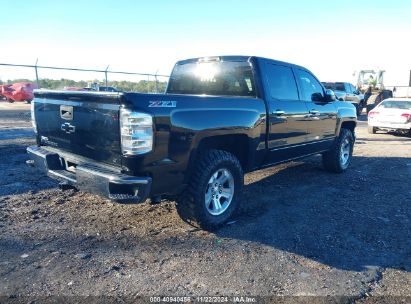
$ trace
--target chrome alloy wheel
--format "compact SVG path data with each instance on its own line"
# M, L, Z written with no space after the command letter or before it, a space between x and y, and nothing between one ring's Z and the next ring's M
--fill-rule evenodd
M205 194L205 205L208 212L212 215L216 216L221 214L225 212L229 206L233 198L234 194L234 179L232 175L229 170L223 168L216 171L209 179Z
M351 149L351 143L349 139L347 138L345 138L342 143L341 145L340 156L340 162L341 166L345 166L348 165L350 157Z

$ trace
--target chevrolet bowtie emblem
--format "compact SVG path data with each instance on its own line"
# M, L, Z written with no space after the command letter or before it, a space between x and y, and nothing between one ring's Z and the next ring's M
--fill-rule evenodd
M74 126L69 123L65 123L61 125L61 130L68 134L74 133L75 131L75 126Z
M70 106L61 105L60 108L60 115L62 119L68 120L72 120L73 118L73 108L74 107Z

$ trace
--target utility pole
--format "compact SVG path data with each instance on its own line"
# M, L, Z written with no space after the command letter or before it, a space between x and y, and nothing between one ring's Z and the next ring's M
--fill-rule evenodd
M108 87L108 74L107 76L108 72L109 65L108 65L105 70L105 81L106 91Z
M157 79L158 69L155 74L155 93L158 93L158 77Z
M36 60L35 67L34 65L36 77L37 88L40 89L40 87L38 75L38 67L37 69L38 57Z

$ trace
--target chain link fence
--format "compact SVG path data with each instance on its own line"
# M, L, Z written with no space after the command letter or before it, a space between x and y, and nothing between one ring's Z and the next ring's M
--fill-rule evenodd
M96 87L95 84L103 90L110 88L116 89L122 91L129 91L147 93L161 93L165 91L169 79L168 75L133 72L114 71L110 70L108 65L105 70L58 67L50 66L41 66L36 63L35 65L26 65L18 64L0 63L0 67L10 68L14 69L21 68L27 69L27 71L19 74L28 76L22 79L35 82L38 88L51 89L79 88L77 89ZM394 97L402 97L411 98L411 86L386 86L385 88L393 91ZM74 73L87 73L87 76L77 81L69 79ZM45 74L44 71L47 71L48 77L39 77ZM63 77L66 72L70 72L70 76ZM75 78L79 78L76 74ZM99 75L99 77L94 76Z
M130 91L146 93L161 93L165 91L169 79L169 75L154 74L134 72L126 72L109 70L109 66L103 70L60 67L48 66L41 66L36 64L34 65L13 64L5 63L0 63L0 67L15 69L27 69L18 75L25 75L18 80L26 80L36 83L38 88L49 89L95 89L104 91L109 90ZM83 80L73 80L72 78L80 79L77 73L84 73L85 76L80 78ZM46 75L49 77L40 77ZM73 76L75 72L76 77Z

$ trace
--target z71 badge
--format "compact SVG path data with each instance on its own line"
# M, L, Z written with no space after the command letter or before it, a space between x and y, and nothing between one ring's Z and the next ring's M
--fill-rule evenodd
M168 108L172 107L172 108L176 107L177 103L177 101L149 101L149 106L147 107L159 107Z

